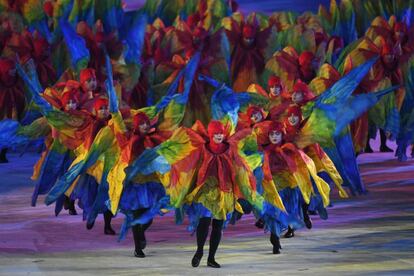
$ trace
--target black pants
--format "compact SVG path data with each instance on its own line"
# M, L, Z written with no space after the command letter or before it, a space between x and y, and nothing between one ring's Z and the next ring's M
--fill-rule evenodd
M8 148L7 150L7 148L3 148L2 150L1 148L0 155L0 162L7 162L7 158L6 156Z
M112 221L113 216L112 212L108 210L107 210L103 213L104 219L104 228L107 229L111 229L112 231L111 223L111 219Z
M144 224L137 224L133 226L132 225L133 239L134 237L135 250L142 250L144 246L145 247L144 243L146 242L145 237L145 231L149 228L153 221L152 218L148 223ZM140 216L146 212L150 208L141 208L143 209L138 209L133 212L134 218L135 219L139 218Z
M225 220L220 220L212 219L208 217L204 217L200 219L196 232L197 236L197 249L196 253L200 258L203 254L204 247L208 234L210 223L212 224L212 228L210 236L210 242L209 253L208 260L215 260L215 254L218 248L221 239L222 233L222 228Z

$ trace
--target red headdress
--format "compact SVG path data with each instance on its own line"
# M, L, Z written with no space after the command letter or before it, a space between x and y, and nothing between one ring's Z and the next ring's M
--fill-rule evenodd
M291 92L291 95L296 92L302 92L303 94L303 102L307 102L311 100L315 97L311 90L309 88L307 84L298 79L293 88Z
M389 43L385 43L383 47L382 48L381 54L382 56L389 55L393 55L394 53L393 49L390 45Z
M274 131L281 132L283 133L284 131L284 127L282 123L275 121L273 121L269 124L268 129L268 134Z
M407 25L403 22L399 22L395 23L393 30L394 28L394 32L400 32L407 33Z
M201 40L203 40L208 36L208 32L202 27L196 27L196 28L193 33L193 36Z
M90 68L87 68L80 71L80 83L83 84L88 80L92 78L96 78L95 70Z
M281 81L279 77L273 75L269 78L268 83L268 87L282 86L281 83Z
M79 103L80 102L79 97L79 93L77 89L72 88L63 93L62 97L61 95L61 99L62 107L65 108L66 106L71 100L77 103Z
M209 138L209 146L212 152L216 153L220 153L224 151L226 147L226 145L222 143L218 144L214 142L213 138L215 134L224 134L226 137L226 132L225 127L220 121L216 121L214 120L209 123L207 130Z
M43 9L45 13L48 17L53 17L53 13L54 9L53 4L51 1L48 1L43 4Z
M149 125L150 125L150 120L148 116L143 112L139 112L133 117L133 121L134 127L135 128L137 129L141 124L146 123Z
M287 117L291 117L289 116L294 115L298 116L301 120L302 118L302 112L300 107L296 105L291 105L287 110Z
M248 39L251 38L255 38L256 34L256 27L249 24L247 24L243 26L243 37L248 38Z
M47 56L47 51L49 47L49 44L47 40L40 36L38 36L38 37L34 39L33 44L34 53L35 57L39 58L42 57Z
M207 129L208 134L210 139L215 135L213 134L225 134L225 128L223 124L219 121L214 120L210 122Z
M191 28L195 27L198 23L199 23L200 19L199 13L194 13L196 14L193 14L189 16L188 17L186 21L187 25Z
M106 39L106 36L104 32L102 23L99 19L99 21L97 21L95 27L96 25L95 39L96 43L104 43Z
M308 51L305 51L301 53L299 57L299 62L300 66L305 66L311 64L312 60L316 57L315 56L312 52Z
M104 106L108 106L108 99L104 98L97 98L94 103L94 108L95 112L97 112Z

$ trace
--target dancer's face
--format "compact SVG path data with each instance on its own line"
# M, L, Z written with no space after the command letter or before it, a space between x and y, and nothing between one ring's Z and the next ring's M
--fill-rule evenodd
M93 77L89 79L84 83L86 84L84 84L87 91L94 91L97 87L97 82L96 78Z
M217 144L219 144L223 142L224 141L224 137L225 137L223 133L217 133L213 135L213 142Z
M273 96L279 96L281 93L281 87L279 86L272 86L274 87L270 87L270 94Z
M263 117L261 113L262 112L254 112L251 116L251 118L250 118L253 123L257 123L262 121Z
M292 114L288 117L288 121L291 126L295 126L299 124L299 116L295 115L296 114Z
M71 99L66 105L65 108L66 111L76 110L77 108L77 102Z
M139 124L139 127L138 125L140 133L145 134L148 132L150 127L148 123L146 122L141 122L143 123Z
M395 39L398 41L402 41L404 39L405 35L405 33L401 31L397 31L399 32L395 32Z
M388 54L384 55L384 61L387 63L392 63L394 61L395 57L393 54Z
M272 144L277 144L281 143L283 137L282 132L278 131L271 131L269 134L269 139Z
M254 42L255 39L252 37L243 37L243 41L246 46L251 46Z
M97 117L100 119L107 119L105 118L109 117L109 111L108 106L104 105L101 107L100 108L97 113Z
M292 98L291 98L293 102L297 104L297 103L301 103L302 102L304 98L303 93L302 91L296 91L292 94Z

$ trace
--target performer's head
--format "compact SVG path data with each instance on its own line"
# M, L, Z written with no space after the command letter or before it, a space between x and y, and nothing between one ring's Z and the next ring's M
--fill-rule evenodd
M136 133L145 134L150 130L150 121L148 116L143 112L138 112L133 118L134 129Z
M191 28L193 28L200 22L200 18L199 13L196 13L192 14L188 16L186 21L187 25Z
M247 24L243 26L242 34L243 36L243 41L246 46L250 46L254 43L256 35L256 27L249 24Z
M382 49L382 54L381 52L382 60L385 62L383 63L389 64L394 62L396 58L395 55L394 51L392 47L389 43L385 43Z
M284 129L283 126L283 124L279 122L274 121L269 125L268 132L268 137L271 144L279 144L282 142Z
M301 53L299 57L299 64L302 68L316 70L318 66L318 61L313 53L309 51L305 51Z
M0 78L3 83L7 85L11 84L12 81L13 83L17 75L16 74L15 63L13 60L6 58L0 58Z
M272 75L269 79L268 82L268 86L270 95L275 97L280 96L283 90L282 84L280 78L276 76Z
M80 71L80 82L82 86L83 91L86 92L92 91L96 90L97 86L97 81L96 77L95 70L90 68L87 68Z
M210 122L207 129L210 141L210 145L212 143L217 144L221 144L225 139L225 128L221 122L219 121L214 120Z
M63 93L61 100L63 109L66 111L72 111L77 109L80 101L79 98L79 94L78 90L74 89L75 88L70 88L70 89Z
M328 37L324 31L316 31L315 34L315 43L317 46L321 44L323 42L327 41L328 39Z
M299 79L295 84L292 91L291 95L291 99L293 103L298 104L302 104L311 97L312 92L311 92L306 84Z
M302 114L301 109L299 106L293 105L289 107L287 111L287 120L289 125L295 127L299 126L300 122L302 119Z
M46 15L51 18L53 17L54 8L53 5L52 1L48 1L44 2L43 6L43 10Z
M250 106L247 110L247 114L250 120L250 122L254 124L257 123L261 122L264 118L264 114L263 109L257 106Z
M94 110L96 114L97 118L103 120L108 118L110 114L109 111L109 104L107 99L105 98L97 98L94 103Z
M48 41L44 38L39 35L35 38L33 43L34 55L38 58L46 58L50 56L50 49Z
M394 26L394 39L401 42L405 40L407 33L407 25L403 22L396 22Z
M104 28L101 20L100 19L96 21L95 26L95 31L96 29L95 36L95 40L98 45L99 46L104 43L105 43L106 37L104 30Z
M196 27L193 33L193 43L196 44L196 45L205 40L208 35L208 31L206 31L203 27L197 26L199 27Z

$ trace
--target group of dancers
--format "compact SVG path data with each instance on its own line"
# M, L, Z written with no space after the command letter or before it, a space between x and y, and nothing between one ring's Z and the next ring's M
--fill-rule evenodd
M188 218L188 230L196 233L197 249L191 261L193 267L199 266L210 230L210 242L207 266L219 268L215 256L226 224L237 224L244 214L253 213L256 218L256 226L269 233L274 255L281 252L280 235L290 239L301 227L312 228L311 213L327 220L331 189L336 189L342 198L367 192L360 178L356 156L363 152L373 152L368 142L380 130L382 152L393 151L386 146L387 139L396 139L398 146L396 155L401 162L407 160L406 150L414 141L414 31L407 2L394 0L392 6L386 1L332 1L329 9L321 6L317 14L311 13L276 12L269 16L253 13L246 16L239 12L236 1L214 0L185 1L165 0L148 1L140 10L127 12L121 0L66 0L42 1L20 0L1 3L0 114L0 162L7 162L7 149L25 149L34 143L43 150L32 175L35 185L31 204L35 207L39 195L46 195L45 204L55 204L55 214L66 208L70 215L77 215L76 205L81 208L87 229L92 229L99 213L104 217L104 234L116 235L110 220L121 212L125 218L118 235L122 240L131 228L135 245L134 256L143 258L146 245L145 235L155 216L174 211L177 224Z

